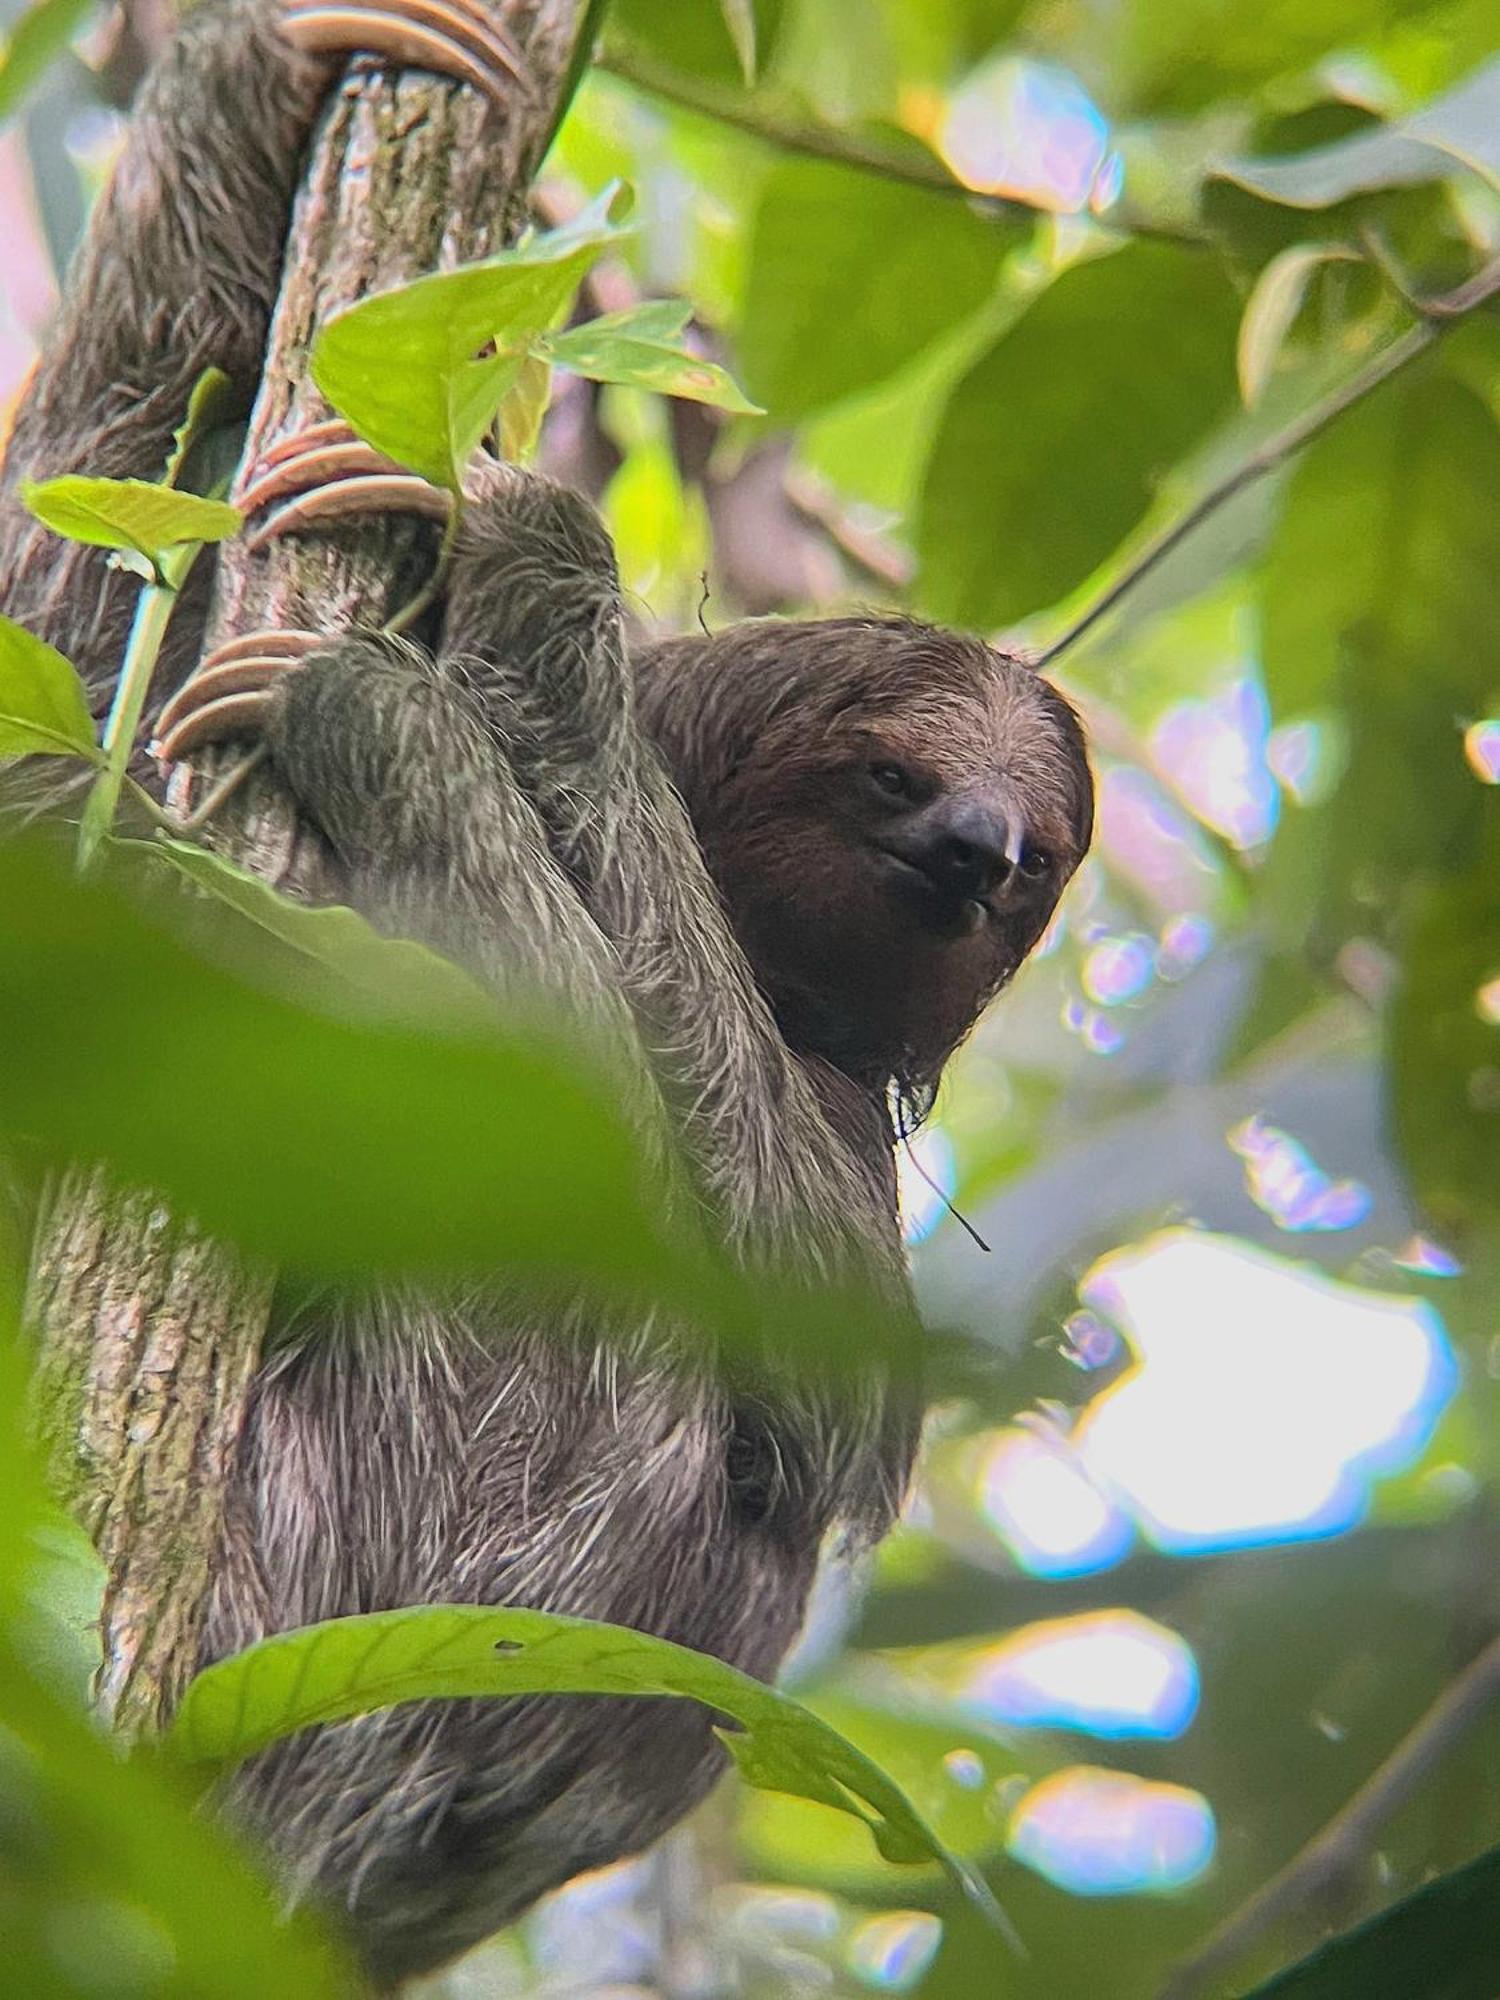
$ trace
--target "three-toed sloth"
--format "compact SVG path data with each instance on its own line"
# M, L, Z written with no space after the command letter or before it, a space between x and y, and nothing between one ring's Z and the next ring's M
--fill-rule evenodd
M1035 943L1090 839L1093 794L1080 729L1065 699L1032 671L975 640L895 617L752 623L625 652L612 547L589 507L562 489L489 460L475 464L467 518L428 645L371 634L316 634L229 708L233 730L259 737L355 902L385 927L436 942L504 992L554 991L624 1051L644 1144L660 1146L669 1198L741 1265L797 1282L857 1281L898 1307L907 1297L895 1210L894 1106L928 1097L947 1059ZM880 1358L840 1385L774 1353L729 1375L711 1365L690 1327L522 1296L501 1279L428 1295L396 1288L285 1308L274 1323L241 1443L204 1647L212 1659L270 1632L330 1616L435 1600L528 1605L631 1624L770 1676L797 1634L820 1550L832 1533L868 1541L890 1523L909 1474L917 1416L910 1390ZM155 477L198 372L215 362L247 393L258 374L297 162L328 74L308 48L333 20L368 49L444 61L474 89L503 67L466 0L375 0L361 12L231 0L194 14L147 84L125 150L73 274L62 324L17 416L0 504L0 589L6 609L72 656L106 701L130 610L131 584L35 526L13 498L18 479L68 471ZM709 1716L684 1703L555 1697L411 1704L282 1742L238 1775L230 1807L257 1829L291 1891L339 1912L378 1984L442 1964L575 1873L640 1849L701 1798L722 1763ZM202 623L184 606L166 678L195 665Z

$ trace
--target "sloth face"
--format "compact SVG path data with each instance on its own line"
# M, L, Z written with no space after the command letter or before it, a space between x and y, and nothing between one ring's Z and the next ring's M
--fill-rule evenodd
M1066 701L1034 672L972 640L897 620L741 625L700 647L694 688L675 687L695 720L663 741L740 940L792 1046L823 1056L862 1080L928 1084L1044 931L1060 893L1086 851L1092 829L1092 787L1080 729ZM648 668L642 709L649 728L666 699Z

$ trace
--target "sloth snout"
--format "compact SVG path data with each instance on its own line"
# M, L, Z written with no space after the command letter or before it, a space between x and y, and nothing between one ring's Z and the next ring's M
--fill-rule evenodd
M925 815L920 835L910 843L909 857L939 889L956 897L982 900L1008 881L1020 852L1018 831L1003 813L971 797L940 802Z

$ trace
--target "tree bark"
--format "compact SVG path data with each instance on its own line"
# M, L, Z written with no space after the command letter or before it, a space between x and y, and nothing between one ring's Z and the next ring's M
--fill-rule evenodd
M79 1168L56 1189L39 1236L27 1313L42 1346L36 1403L58 1485L95 1537L108 1567L99 1702L116 1727L131 1735L161 1726L196 1667L229 1477L266 1328L273 1283L145 1193L113 1187L102 1173ZM248 466L281 438L329 414L306 372L314 331L331 312L372 291L494 252L523 220L528 184L556 122L576 43L590 23L585 0L495 0L489 12L523 53L527 85L499 112L468 87L356 57L328 97L293 213L279 301L244 456ZM430 522L387 515L287 537L257 552L233 543L221 550L208 644L265 626L296 625L325 630L380 623L413 596L430 572L437 542ZM217 821L217 843L292 894L329 901L340 888L330 858L270 773L258 773ZM217 760L207 760L185 791L212 781Z

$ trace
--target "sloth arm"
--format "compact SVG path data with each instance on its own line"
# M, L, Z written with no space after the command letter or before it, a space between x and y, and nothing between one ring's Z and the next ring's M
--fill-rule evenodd
M520 71L513 49L484 16L480 0L374 0L338 8L308 0L206 0L183 24L143 83L114 172L92 211L85 238L68 276L62 311L19 404L0 475L0 608L72 658L102 708L118 667L139 587L109 564L105 551L61 541L29 516L16 495L22 481L72 473L151 480L160 477L194 385L211 365L228 376L233 407L243 415L254 395L281 273L284 242L303 153L338 59L355 50L454 76L499 100ZM174 666L162 680L180 680L201 635L209 566L203 564L170 634Z

